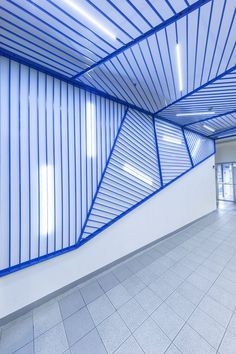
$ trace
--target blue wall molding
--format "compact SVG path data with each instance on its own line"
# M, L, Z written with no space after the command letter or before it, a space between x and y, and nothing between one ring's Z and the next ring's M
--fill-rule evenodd
M76 249L99 234L121 218L183 176L215 153L215 145L213 140L177 125L137 110L108 98L102 97L68 82L2 56L0 64L1 105L0 138L0 228L0 277Z

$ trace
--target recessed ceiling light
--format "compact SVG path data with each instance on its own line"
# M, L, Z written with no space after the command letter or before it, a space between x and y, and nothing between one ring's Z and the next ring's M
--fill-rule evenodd
M106 34L111 38L114 40L116 40L116 36L110 30L105 27L93 17L86 11L78 5L73 2L74 1L68 0L64 0L65 4L66 3L75 10L79 13L89 21L99 28L102 31Z
M181 55L180 44L177 43L176 45L176 49L177 65L178 72L179 88L180 92L184 91L183 90L183 81L182 76L181 59Z
M208 130L212 132L216 132L214 131L216 130L211 127L205 124L204 123L203 127Z
M172 143L181 145L182 143L182 141L176 138L165 135L164 135L162 139L165 141L170 142Z
M208 112L203 112L187 113L180 113L176 114L177 117L184 116L194 116L209 115L215 115L215 112L211 112L207 111Z

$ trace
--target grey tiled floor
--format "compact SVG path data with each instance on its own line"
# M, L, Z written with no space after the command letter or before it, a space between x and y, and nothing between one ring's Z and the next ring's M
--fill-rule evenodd
M221 204L220 209L172 236L162 241L94 278L78 286L6 325L0 329L0 353L37 354L96 354L113 353L120 354L159 353L175 354L179 353L204 354L210 353L229 354L236 354L236 208L231 205L226 208Z

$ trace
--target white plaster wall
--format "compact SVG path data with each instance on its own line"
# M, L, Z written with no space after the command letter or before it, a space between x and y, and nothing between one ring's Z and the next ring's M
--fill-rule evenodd
M236 162L236 139L227 142L217 143L216 146L216 163L231 162Z
M0 319L21 308L102 267L159 238L183 226L212 211L216 208L215 189L215 184L214 155L145 203L137 208L92 240L77 250L14 273L0 279Z

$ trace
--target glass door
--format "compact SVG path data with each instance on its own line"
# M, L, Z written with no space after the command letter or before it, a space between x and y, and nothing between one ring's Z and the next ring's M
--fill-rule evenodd
M222 164L217 164L216 167L217 190L217 198L218 200L231 201L236 201L236 163L224 163Z

